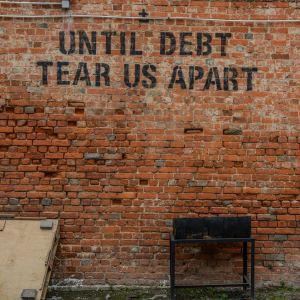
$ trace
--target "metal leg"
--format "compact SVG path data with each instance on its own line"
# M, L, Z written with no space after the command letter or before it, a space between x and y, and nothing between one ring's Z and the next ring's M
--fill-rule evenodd
M251 299L254 300L255 298L255 261L254 257L255 253L255 240L254 240L252 241L251 242Z
M243 242L243 283L244 283L248 282L246 280L247 275L248 263L247 248L248 244L247 242ZM245 292L247 288L247 286L244 286L243 289Z
M174 300L176 296L175 295L175 243L171 241L170 242L170 292L171 300Z

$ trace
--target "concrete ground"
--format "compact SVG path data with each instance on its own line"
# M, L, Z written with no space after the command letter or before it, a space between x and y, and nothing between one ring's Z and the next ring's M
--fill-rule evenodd
M163 288L164 289L130 288L122 288L118 289L112 289L93 291L66 291L50 290L47 295L46 300L140 300L160 300L169 299L169 289ZM248 300L249 298L248 294L244 293L239 290L234 290L228 291L212 288L207 288L205 289L186 289L178 290L176 299L181 300ZM292 287L282 286L280 287L276 287L265 289L258 289L256 292L256 300L300 300L300 290Z

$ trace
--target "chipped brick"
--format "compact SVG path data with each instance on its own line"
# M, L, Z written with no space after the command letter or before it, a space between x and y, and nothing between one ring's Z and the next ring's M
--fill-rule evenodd
M99 153L85 153L84 156L85 159L88 160L98 160L102 159L102 155Z

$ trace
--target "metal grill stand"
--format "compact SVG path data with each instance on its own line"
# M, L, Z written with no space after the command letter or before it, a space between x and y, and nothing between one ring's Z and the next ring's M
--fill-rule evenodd
M210 218L186 218L174 219L173 226L173 234L171 234L170 243L170 286L171 300L176 299L176 288L201 287L243 287L244 292L249 286L251 299L255 300L255 279L254 281L255 271L254 269L255 265L255 239L251 237L251 221L250 217L214 217ZM175 264L176 260L175 249L176 245L183 244L196 244L221 243L235 243L237 242L242 242L243 248L243 273L242 282L238 283L220 284L186 285L176 285L176 279ZM248 243L250 243L251 263L250 281L248 274Z

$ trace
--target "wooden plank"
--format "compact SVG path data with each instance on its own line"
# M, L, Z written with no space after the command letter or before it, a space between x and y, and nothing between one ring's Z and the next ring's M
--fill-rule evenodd
M6 219L14 219L14 214L6 214L0 213L0 218L1 220Z
M59 228L57 228L54 238L53 237L52 247L49 251L47 256L47 260L45 262L45 266L47 270L47 271L44 275L42 286L41 300L44 300L46 295L48 285L50 280L51 274L52 269L59 240Z
M5 228L0 233L0 300L21 300L20 296L23 289L36 289L38 292L37 300L41 300L45 297L53 263L56 248L58 244L58 220L53 220L53 228L50 230L40 230L40 220L6 220Z
M5 227L6 220L0 220L0 231L3 231Z
M14 217L15 220L44 220L47 218L45 217L23 217L17 216L19 217Z
M47 288L50 280L51 274L51 270L52 269L48 268L46 273L45 275L44 286L41 293L41 300L44 300L46 296L47 292Z

